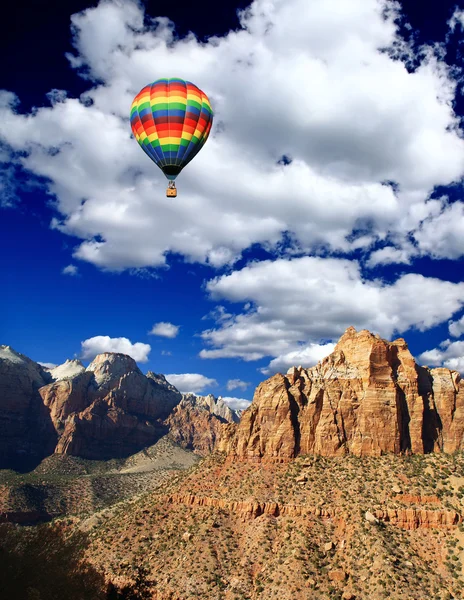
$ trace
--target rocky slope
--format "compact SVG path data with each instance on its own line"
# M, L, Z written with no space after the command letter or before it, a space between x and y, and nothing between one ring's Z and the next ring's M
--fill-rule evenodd
M132 502L100 513L97 527L94 520L81 520L78 525L81 530L90 532L90 545L87 551L87 559L116 583L135 581L141 568L151 582L151 597L164 600L265 598L282 600L331 599L409 600L462 598L464 593L464 528L463 524L464 460L462 453L453 455L437 454L405 456L391 454L379 457L300 457L288 463L229 461L219 455L211 455L191 470L178 475L177 479Z
M156 442L164 430L159 420L166 417L181 398L181 394L164 383L143 375L132 358L123 354L107 353L97 356L84 371L79 371L73 376L55 382L43 387L39 391L45 405L49 410L53 424L59 437L55 452L70 454L91 459L107 459L129 455Z
M44 368L8 346L0 346L0 468L12 467L26 468L43 458L52 451L57 438L39 393L39 389L51 381L51 376Z
M287 460L299 455L314 454L337 456L349 453L361 456L408 452L417 453L442 451L450 453L464 448L464 384L458 372L443 368L430 369L416 365L404 339L399 339L390 343L364 330L358 333L354 328L349 328L339 341L333 353L314 367L307 369L300 367L291 368L286 375L277 374L261 384L257 389L251 407L243 413L241 421L235 432L227 431L228 438L221 440L218 447L239 458L273 460Z
M191 394L182 395L161 375L149 371L145 377L132 358L123 354L107 353L97 356L87 368L77 359L68 360L62 365L52 368L45 368L8 347L0 347L0 468L16 468L21 470L33 468L45 457L53 453L73 455L88 459L103 460L127 456L153 444L168 431L173 441L200 454L212 452L225 423L236 423L240 418L222 400L211 395L202 397Z
M92 514L106 507L142 493L146 493L162 485L172 479L179 470L191 468L199 459L194 453L183 450L164 437L155 444L128 458L105 461L87 460L67 455L54 454L44 459L35 470L24 475L10 471L0 471L0 522L33 523L67 515Z
M2 346L0 350L0 468L31 469L45 457L53 453L69 454L91 459L108 459L127 456L154 443L167 431L163 421L181 398L181 394L165 380L164 376L151 373L143 375L132 358L123 354L111 353L100 354L86 369L78 360L71 360L53 369L46 369L8 347Z
M55 381L60 379L71 378L85 371L85 367L80 360L74 359L68 359L63 364L48 370L53 380Z
M180 403L174 408L165 423L169 430L169 437L183 448L190 449L201 455L205 455L216 449L219 440L226 435L226 423L237 423L239 418L236 412L230 409L221 398L216 398L212 395L204 396L197 396L193 394L184 394Z

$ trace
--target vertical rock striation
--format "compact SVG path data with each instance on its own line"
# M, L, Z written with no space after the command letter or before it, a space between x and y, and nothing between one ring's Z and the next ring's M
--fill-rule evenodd
M183 395L181 402L176 406L165 422L169 430L169 436L176 443L187 449L191 449L201 455L205 455L216 449L219 441L224 437L228 423L237 423L239 419L235 411L231 410L221 398L216 398L212 395L204 396L198 396L190 393Z
M332 354L310 369L292 367L286 375L276 374L257 388L252 405L244 413L234 435L219 447L240 458L281 460L288 460L300 454L315 454L334 456L350 453L360 456L407 452L420 453L437 451L452 452L464 448L464 384L457 372L446 369L429 369L416 364L403 338L390 343L364 330L358 333L352 326L343 335Z

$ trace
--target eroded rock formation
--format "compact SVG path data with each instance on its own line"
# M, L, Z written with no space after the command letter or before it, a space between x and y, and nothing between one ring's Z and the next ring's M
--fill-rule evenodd
M47 411L44 407L38 390L52 380L50 374L38 364L7 346L0 346L0 468L27 468L35 462L43 458L52 452L56 439Z
M181 401L172 411L165 423L169 429L169 435L172 440L184 448L191 449L201 455L205 455L216 449L219 440L225 437L227 429L227 423L236 423L239 419L236 413L230 409L223 400L212 395L204 396L197 396L193 394L184 394Z
M333 353L312 368L292 367L286 375L277 374L258 386L251 407L244 412L235 432L228 431L228 439L220 441L219 448L239 458L277 460L287 460L302 454L315 454L335 456L351 453L362 456L407 452L418 453L438 451L453 452L464 447L464 383L457 372L442 368L434 369L417 366L403 338L390 343L364 330L358 333L352 326L343 335Z
M59 436L55 452L70 454L92 459L104 459L126 456L154 443L165 430L159 420L166 417L181 398L181 394L163 379L152 374L149 378L141 372L132 358L126 355L115 353L105 353L97 356L85 371L79 371L72 377L60 380L39 389L44 404L48 407L53 424Z
M143 375L132 358L123 354L111 353L100 354L86 369L78 360L72 360L52 369L47 369L6 346L0 346L0 468L30 468L52 453L65 453L93 459L106 459L126 456L154 443L167 431L163 421L181 399L181 394L165 380L164 376L151 373Z
M323 519L345 519L346 515L342 514L336 507L326 507L292 504L280 504L276 502L241 501L229 501L219 498L204 497L191 494L173 494L164 498L166 503L219 508L226 510L244 519L254 519L262 515L298 517L313 516ZM412 530L422 528L450 528L459 525L462 521L462 516L454 510L430 510L419 508L400 509L396 508L386 508L382 510L376 510L367 514L371 515L373 523L380 521L394 525L404 529Z

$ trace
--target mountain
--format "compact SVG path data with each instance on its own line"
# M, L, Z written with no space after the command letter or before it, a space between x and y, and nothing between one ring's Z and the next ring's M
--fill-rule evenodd
M77 368L75 374L42 387L39 391L45 405L49 409L51 418L58 436L58 442L54 452L76 455L84 458L101 460L130 455L146 446L154 444L165 431L159 419L165 418L181 398L180 393L143 374L131 357L116 353L105 353L97 356L84 371Z
M298 455L317 454L327 456L342 456L349 453L359 456L373 456L385 453L421 453L443 451L449 453L464 449L464 384L458 372L443 368L430 369L416 364L403 338L388 342L365 330L358 332L351 326L342 336L333 353L312 368L292 367L286 375L277 374L261 384L257 389L251 406L244 412L235 432L219 444L220 448L241 459L281 461L291 459Z
M85 368L78 360L72 360L50 370L41 366L8 347L2 346L0 350L0 468L30 469L51 453L69 454L91 459L107 459L127 456L155 443L167 431L163 421L181 398L181 394L162 377L154 374L144 375L131 357L116 353L100 354Z
M191 394L183 395L161 375L150 371L144 375L130 356L116 353L99 354L86 368L79 360L73 359L53 368L44 367L6 346L1 346L0 354L0 467L27 470L35 467L44 458L54 453L96 460L105 460L126 457L152 445L169 431L173 441L200 454L210 453L214 448L225 423L238 422L239 418L222 400L211 395L202 397Z
M49 582L29 573L60 573L60 584L71 570L57 571L60 564L73 565L72 574L84 586L94 585L93 598L151 598L161 600L215 599L344 600L420 600L424 598L447 600L464 598L464 463L462 423L463 385L458 372L417 366L403 339L389 342L367 332L347 329L332 354L312 368L295 367L262 383L238 424L219 398L182 395L159 374L142 374L129 356L101 354L84 371L80 365L67 365L52 382L52 374L10 349L2 348L0 408L19 436L49 431L40 425L47 414L55 439L52 453L27 475L0 470L0 553L9 573L13 568L16 582L28 582L25 597L47 597ZM69 454L118 456L151 439L144 426L168 435L133 455L104 461L83 459ZM53 521L37 529L16 527L7 521L27 523L54 517ZM14 413L15 389L22 409ZM17 597L17 583L10 585L10 597ZM24 439L8 438L24 449ZM35 408L34 419L29 418L26 407Z
M0 469L13 466L27 468L53 451L56 440L56 435L40 396L39 389L51 381L51 375L43 367L9 347L2 345L0 349Z
M77 375L85 371L85 367L80 360L74 359L68 359L63 364L47 370L51 376L54 381L61 379L72 378Z
M182 400L175 407L165 422L169 430L169 437L183 448L190 449L201 455L208 454L217 448L218 443L226 434L227 429L226 424L231 423L238 423L240 418L236 412L230 409L221 398L216 398L212 395L198 396L190 393L182 395Z

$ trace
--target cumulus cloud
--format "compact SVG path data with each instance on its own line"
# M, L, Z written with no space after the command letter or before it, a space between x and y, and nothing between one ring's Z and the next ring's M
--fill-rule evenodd
M439 345L439 347L422 353L418 358L421 363L430 366L442 366L464 373L464 341L459 341L451 342L450 340L446 340Z
M233 397L222 397L222 400L233 410L245 410L251 405L251 401L245 399Z
M270 361L269 365L265 368L260 370L265 374L281 372L285 373L291 366L303 366L305 369L313 366L332 352L335 347L335 343L328 343L326 344L310 344L299 349L282 355Z
M450 205L446 205L439 215L428 219L423 222L418 230L414 235L421 253L428 255L434 258L441 258L458 259L464 256L464 202L456 202Z
M239 379L230 379L229 381L228 379L226 386L228 391L231 391L235 389L240 389L244 391L245 391L250 384L246 382Z
M367 266L371 268L383 264L410 264L412 256L416 253L415 249L410 245L409 248L401 247L403 248L398 248L391 246L387 246L371 253L366 263Z
M450 321L448 325L449 327L449 332L451 336L456 337L461 337L464 333L464 316L463 316L458 320L454 321Z
M48 94L51 105L28 115L16 112L14 95L8 92L0 96L0 136L11 149L11 159L48 182L48 190L56 199L55 228L82 240L73 253L76 258L113 271L165 265L169 251L217 268L233 264L247 247L257 243L275 249L286 232L300 251L310 252L321 247L342 252L369 249L374 241L396 234L405 238L420 225L419 215L433 187L459 180L464 172L464 143L453 107L456 85L452 72L438 52L424 46L418 54L397 32L398 4L387 0L273 0L255 0L241 15L241 28L202 43L192 35L180 40L173 35L173 24L164 18L145 19L143 4L107 0L72 17L74 53L68 56L70 65L90 81L92 88L78 100L57 89ZM215 124L209 141L179 179L179 195L174 203L164 197L165 178L131 138L127 116L132 98L147 82L171 72L192 80L209 94L215 111ZM285 153L292 161L279 161Z
M186 373L182 374L170 374L165 376L168 381L178 389L181 393L198 393L202 391L206 388L209 388L217 385L217 381L213 378L209 378L201 374L193 373Z
M175 338L178 334L180 327L168 322L160 322L155 324L154 324L149 334L169 338Z
M136 361L142 363L148 362L148 355L151 350L151 346L143 343L137 342L133 344L129 339L123 337L117 338L112 338L108 336L96 336L81 342L81 356L83 359L92 360L99 354L107 352L111 352L122 353L130 356Z
M299 350L302 344L318 344L323 340L336 340L348 326L352 325L359 329L367 328L388 338L396 332L403 332L410 328L424 331L448 319L464 305L464 283L453 283L412 273L402 276L392 283L375 280L371 281L363 279L359 264L355 261L334 258L304 257L290 260L282 259L254 263L238 271L212 279L206 285L213 300L227 300L234 303L252 303L232 319L202 332L202 336L208 347L200 352L202 358L240 357L246 360L255 360L267 356L280 357Z
M66 275L75 276L78 274L78 268L74 265L71 264L62 269L62 274Z

